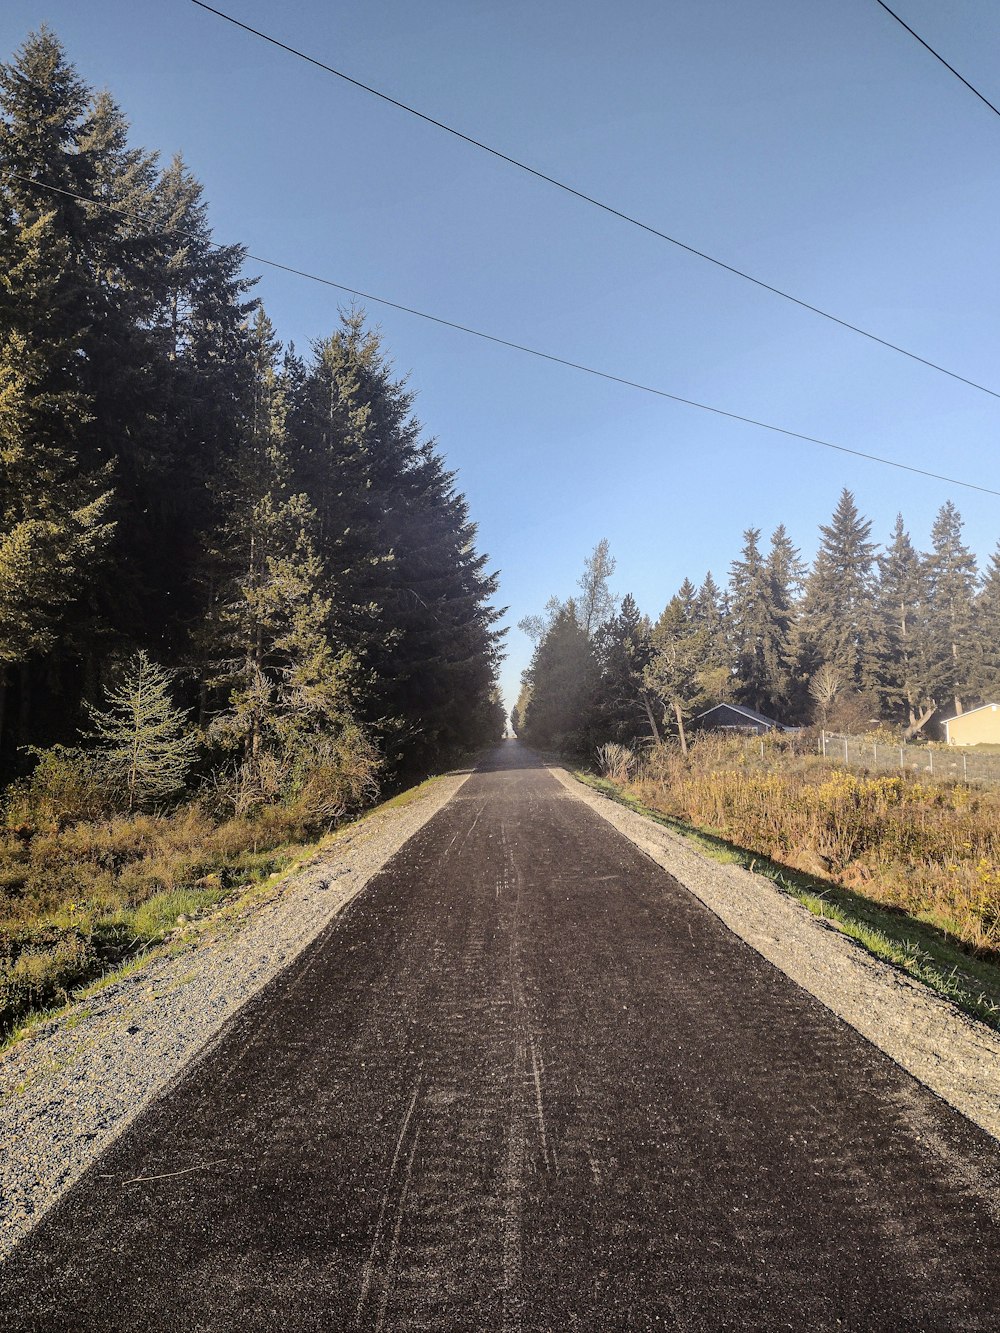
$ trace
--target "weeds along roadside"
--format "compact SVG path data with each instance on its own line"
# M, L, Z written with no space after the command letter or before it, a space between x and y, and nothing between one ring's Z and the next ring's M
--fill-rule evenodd
M577 771L579 779L694 841L707 854L769 876L777 886L879 958L903 969L978 1018L1000 1028L1000 793L956 783L927 783L905 775L873 775L848 772L807 756L793 757L768 744L760 757L735 738L699 737L687 759L669 745L639 757L603 750L601 757L605 778Z
M244 902L329 846L330 830L386 807L407 803L423 788L409 788L374 810L360 790L335 819L309 801L269 805L240 816L220 817L202 802L190 801L166 813L73 818L65 792L55 802L30 789L9 793L0 834L0 1049L37 1021L101 979L124 974L163 945L179 947L224 917L230 903L239 910Z

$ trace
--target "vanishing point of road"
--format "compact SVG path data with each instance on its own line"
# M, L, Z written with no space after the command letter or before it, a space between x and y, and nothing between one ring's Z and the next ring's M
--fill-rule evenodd
M136 1120L17 1249L0 1274L0 1328L14 1330L167 1330L235 1333L361 1330L835 1330L1000 1330L1000 1230L988 1182L1000 1179L999 1148L731 934L706 908L555 780L521 745L505 742L309 947L230 1023L203 1058ZM177 1164L194 1161L205 1169L178 1175Z

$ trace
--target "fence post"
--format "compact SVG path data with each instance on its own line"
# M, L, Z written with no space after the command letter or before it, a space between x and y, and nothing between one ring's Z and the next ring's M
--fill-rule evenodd
M849 766L848 738L845 736L843 737L844 747L844 758L845 766Z
M964 752L962 755L963 767L963 780L967 782L967 756Z
M824 757L826 757L826 737L825 728L821 732L821 751Z
M877 770L877 742L873 742L873 760L872 764L873 770Z
M899 765L901 769L905 766L904 761L904 751L903 746L899 746Z
M763 761L765 755L765 751L764 742L762 738L760 741L760 756Z
M932 775L934 770L933 765L933 751L928 749L929 761L929 770Z

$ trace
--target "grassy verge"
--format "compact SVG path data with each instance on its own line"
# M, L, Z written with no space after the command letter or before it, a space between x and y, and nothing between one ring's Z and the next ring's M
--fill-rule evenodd
M823 878L804 874L757 851L732 842L718 831L702 827L650 807L616 783L576 770L573 776L593 789L681 835L701 852L715 860L737 865L768 878L783 892L796 899L811 912L876 957L906 972L970 1015L1000 1030L1000 967L991 956L976 956L945 930L907 914L902 908L885 905Z
M347 830L385 809L402 807L419 798L437 779L431 778L319 836L289 836L301 831L284 817L230 820L217 825L191 806L169 814L83 822L41 834L24 843L9 834L0 838L0 1051L68 1008L168 951L180 952L209 931L228 930L258 902L271 896L283 878L331 848Z

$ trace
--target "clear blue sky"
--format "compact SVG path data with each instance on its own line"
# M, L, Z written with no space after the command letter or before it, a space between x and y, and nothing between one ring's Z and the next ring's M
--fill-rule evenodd
M622 0L621 4L372 0L366 4L218 0L220 8L755 275L1000 391L1000 269L997 262L1000 122L870 0ZM1000 402L882 350L577 202L240 32L184 0L6 0L0 11L0 43L5 59L33 27L48 21L87 81L110 89L132 122L134 141L168 156L178 148L205 185L217 238L389 298L724 408L1000 489L997 448ZM845 484L884 540L899 509L922 545L938 507L951 497L966 519L966 536L984 561L1000 535L1000 501L777 437L477 342L403 315L370 307L399 370L410 374L420 417L458 473L514 622L555 593L569 595L588 551L606 535L619 564L615 583L655 616L684 577L724 576L746 527L785 524L808 557ZM993 0L899 0L894 7L994 102L1000 99L1000 11ZM258 291L283 338L303 347L336 326L337 296L315 285L264 270ZM510 705L531 645L513 628L503 680Z

